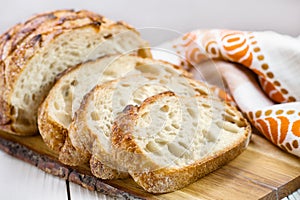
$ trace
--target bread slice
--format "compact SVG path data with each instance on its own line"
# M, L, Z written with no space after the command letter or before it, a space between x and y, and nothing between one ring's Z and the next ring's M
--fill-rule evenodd
M91 169L93 174L98 177L104 179L106 178L106 172L97 169L95 163L100 163L107 168L117 171L122 171L123 169L118 166L111 154L110 137L112 124L116 115L124 109L126 105L131 104L138 105L146 98L161 92L172 90L179 94L188 96L203 95L208 96L210 91L206 85L190 79L170 72L170 68L166 68L166 63L158 68L154 68L150 71L155 71L164 67L167 69L154 75L141 74L137 76L129 76L116 80L108 82L102 85L98 85L91 91L87 94L81 104L80 108L77 112L69 130L69 137L76 150L78 155L86 155L79 157L83 159L87 157L92 156L90 163Z
M78 19L73 17L78 13L71 10L58 10L52 12L44 13L34 16L28 20L24 23L17 24L11 28L6 32L0 36L0 57L1 61L0 62L1 67L0 68L0 76L3 78L0 78L0 88L5 88L6 83L5 76L5 63L6 59L10 54L16 50L17 46L21 44L24 41L30 40L34 36L43 32L42 30L50 31L53 26L57 28L58 24L63 25L61 20L63 16L64 21L69 21L72 17L72 21ZM0 111L1 109L0 118L0 123L3 129L9 130L10 126L11 120L9 115L1 114L2 113L6 113L11 112L11 109L4 97L5 90L0 90Z
M39 15L20 25L20 31L16 30L13 44L8 53L6 58L0 62L1 68L0 111L0 127L6 131L20 135L31 135L37 133L37 111L38 107L47 94L54 82L57 75L66 69L88 60L110 54L129 52L143 56L151 56L147 49L148 45L145 41L141 39L138 32L123 22L113 22L99 15L86 11L61 11L56 14L52 12L45 15ZM24 27L29 28L24 30Z
M80 155L81 160L91 157L90 164L91 172L97 177L103 179L111 179L124 178L128 176L128 172L121 172L118 168L109 166L105 164L110 157L110 147L109 136L114 117L125 105L127 101L134 103L140 102L147 97L166 90L166 88L160 86L154 87L144 86L141 88L132 87L156 77L132 76L121 79L108 82L102 85L98 85L90 92L86 95L80 109L76 113L75 122L71 124L69 136L76 150L76 151L71 154ZM133 96L129 95L131 89L136 90ZM103 157L98 156L97 152L102 152ZM64 145L63 151L66 149ZM120 86L119 90L116 89Z
M167 92L150 97L139 106L127 106L123 113L119 114L114 123L111 138L115 160L118 161L118 165L125 167L136 182L145 190L152 193L161 193L170 192L184 187L210 172L218 168L228 162L241 153L248 143L251 129L248 123L236 109L215 98L209 98L209 96L181 97L171 92Z
M84 63L66 71L55 84L39 108L38 119L38 125L40 134L47 145L56 152L60 152L66 140L68 133L68 129L75 113L79 107L84 95L90 91L96 84L100 84L129 74L141 74L147 72L154 75L163 74L169 75L179 76L182 74L185 76L190 76L187 72L170 64L140 57L127 55L117 55L113 56L108 56L92 61ZM61 161L66 164L76 165L77 161L72 164L71 160L74 160L75 156L68 153L63 153L59 156ZM71 152L71 150L64 149L63 151Z

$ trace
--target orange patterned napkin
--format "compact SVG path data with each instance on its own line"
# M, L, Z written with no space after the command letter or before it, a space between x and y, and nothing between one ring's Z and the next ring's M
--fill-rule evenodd
M246 115L251 123L270 141L282 149L288 152L300 157L300 49L300 39L271 32L250 32L226 30L197 30L186 34L182 37L170 42L163 44L162 47L177 53L177 59L167 59L173 63L183 65L196 73L203 65L208 60L214 60L214 65L225 81L236 103L239 107Z

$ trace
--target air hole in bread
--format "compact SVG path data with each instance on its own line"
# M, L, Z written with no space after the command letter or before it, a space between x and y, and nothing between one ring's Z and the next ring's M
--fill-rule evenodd
M152 122L149 112L146 112L142 114L141 117L142 119L143 117L143 121L144 120L146 124L151 124L151 120Z
M168 112L169 110L169 106L167 105L162 106L160 109L162 112Z
M192 118L197 118L197 114L194 109L190 108L187 108L187 110L189 114Z
M169 142L161 138L156 138L154 141L158 144L162 146L166 145L166 144Z
M78 52L72 51L71 53L70 51L70 55L75 56L73 57L80 56L80 53Z
M184 149L180 147L178 147L180 146L174 143L170 143L166 146L168 146L168 149L170 153L177 157L181 157L184 152Z
M159 80L159 83L162 84L167 84L169 82L167 81L168 80L163 79Z
M140 100L142 98L138 99L136 98L133 100L135 104L139 105L143 102Z
M219 127L220 128L225 130L229 132L236 133L240 132L239 131L239 127L229 122L226 122L218 121L217 124Z
M91 44L89 42L86 46L86 48L90 48L91 46Z
M20 92L16 92L16 94L15 94L17 98L20 98Z
M94 121L99 121L100 120L100 116L99 116L98 112L94 111L92 112L91 113L91 119Z
M29 95L27 94L26 93L23 97L23 102L28 105L29 103Z
M195 83L194 82L190 82L190 85L195 88L197 87Z
M138 62L135 68L137 70L142 72L140 73L147 73L151 74L155 76L159 76L160 74L160 72L157 67L153 67L152 65L148 65L139 63Z
M109 124L105 124L107 131L104 132L104 133L107 138L110 137L110 133L111 125Z
M226 113L234 117L235 117L235 113L231 110L226 110Z
M116 76L116 73L118 72L111 70L105 70L103 73L103 75L108 76L112 76L112 77Z
M205 91L198 88L195 88L196 91L201 95L207 95L209 94Z
M187 143L186 145L184 142L179 141L178 144L183 147L183 148L188 149Z
M43 75L42 81L45 82L47 79L47 75Z
M73 86L77 86L78 85L78 81L76 80L72 80L70 84Z
M63 47L68 45L68 41L67 43L66 41L62 43L61 46ZM68 40L73 41L73 39L71 38Z
M168 132L170 132L172 130L170 126L166 126L164 129Z
M47 57L48 56L48 52L44 52L43 55L43 57Z
M55 52L59 52L60 50L60 46L59 48L58 46L54 48L54 50Z
M49 67L49 69L53 69L55 65L55 63L51 63Z
M202 103L202 106L205 108L211 108L211 105L204 103Z
M122 83L121 85L124 87L130 87L130 84Z
M178 76L178 73L173 70L175 69L170 68L166 68L166 71L172 76Z
M175 129L179 129L181 127L177 124L172 123L171 126L175 128Z
M60 107L58 102L54 102L54 107L56 110L60 110Z
M145 146L148 152L157 153L161 150L160 149L159 145L158 145L153 141L151 141L147 143L146 146Z
M170 112L168 113L169 117L169 118L173 118L176 114L175 112Z

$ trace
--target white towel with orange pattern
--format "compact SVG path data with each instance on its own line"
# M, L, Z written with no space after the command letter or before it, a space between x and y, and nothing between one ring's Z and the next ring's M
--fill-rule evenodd
M168 59L175 64L186 65L193 73L202 68L202 63L213 60L214 65L222 77L240 110L244 112L253 126L257 128L267 139L282 149L290 153L300 157L300 49L300 39L271 32L251 32L224 30L196 30L172 41L164 44L161 47L177 54L177 59ZM157 58L162 58L165 56L161 56L155 54Z

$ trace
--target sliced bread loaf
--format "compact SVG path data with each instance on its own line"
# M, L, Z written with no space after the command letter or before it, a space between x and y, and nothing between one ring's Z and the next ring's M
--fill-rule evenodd
M113 123L114 117L117 113L121 111L128 101L131 103L139 103L149 96L156 94L162 91L166 91L167 88L159 86L154 87L152 86L144 86L141 88L136 88L140 83L144 83L155 77L135 76L130 76L125 78L108 82L102 85L98 85L90 92L86 95L79 110L78 110L69 130L69 136L77 152L72 152L72 154L81 155L81 162L87 161L84 159L91 157L90 163L91 171L96 177L103 179L112 179L125 177L125 173L120 170L111 162L110 155L111 148L110 147L110 137L111 127ZM63 157L70 157L65 153L67 142L62 149ZM71 164L80 161L77 157ZM117 87L122 88L121 90L116 91ZM134 91L136 93L131 96L131 95ZM111 165L107 165L108 162Z
M70 124L75 113L79 107L84 95L90 91L95 85L131 74L136 74L149 73L157 76L164 73L167 77L172 76L177 77L181 75L190 76L187 72L170 64L150 59L142 58L136 56L124 55L116 55L114 56L108 56L92 61L81 64L64 72L52 88L40 107L38 115L38 125L40 134L47 145L56 152L60 152L65 142ZM72 160L77 156L62 153L60 156L61 161L67 164L73 164L67 160ZM62 151L71 151L65 149Z
M77 112L69 130L69 137L76 150L78 155L92 155L91 168L94 175L100 178L105 178L105 172L97 170L94 163L97 162L102 164L112 169L123 171L122 166L119 166L116 161L112 156L111 152L110 137L112 125L116 115L124 109L126 105L131 104L138 105L143 102L146 98L159 93L171 90L181 95L190 96L203 95L205 96L212 95L206 85L188 78L168 72L171 68L167 68L166 72L162 71L154 76L152 75L141 74L137 76L129 76L116 80L108 82L102 85L97 86L87 94L81 104L80 108ZM167 67L166 63L158 68L159 70ZM83 159L88 156L82 156L81 158ZM154 68L150 71L158 70Z
M37 133L37 109L41 102L45 97L55 81L55 77L66 69L80 63L109 54L129 52L145 56L151 56L147 48L148 44L140 38L139 34L133 28L122 22L113 22L99 15L86 11L58 11L39 15L20 25L12 29L15 37L0 36L7 39L7 47L2 54L1 68L0 111L0 127L6 131L20 135L31 135Z
M150 97L145 100L139 107L130 105L117 117L113 126L113 130L111 138L113 153L118 165L126 168L135 181L143 188L147 191L153 193L161 193L170 192L184 187L210 172L218 168L231 160L239 154L244 149L248 142L250 134L250 126L240 113L234 108L215 98L210 98L206 96L188 97L181 97L171 92L167 92Z

